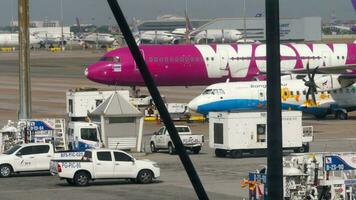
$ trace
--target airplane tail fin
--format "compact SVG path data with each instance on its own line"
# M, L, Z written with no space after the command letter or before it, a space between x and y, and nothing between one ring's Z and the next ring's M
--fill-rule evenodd
M187 11L185 11L185 29L186 27L185 36L186 43L190 43L190 41L189 34L193 31L193 27L188 16Z
M189 17L186 10L185 12L185 22L186 30L190 32L193 31L193 27L190 21Z
M76 17L76 22L78 31L77 34L79 37L82 33L82 32L79 19L80 18Z
M356 0L351 0L353 6L355 11L356 11Z
M139 32L138 26L139 24L139 20L137 20L134 16L132 23L132 31L134 35L138 34Z

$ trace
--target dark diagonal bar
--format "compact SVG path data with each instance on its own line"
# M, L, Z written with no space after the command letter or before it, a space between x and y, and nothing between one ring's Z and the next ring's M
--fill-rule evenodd
M268 170L267 174L268 200L283 200L283 178L282 155L282 133L281 110L281 95L280 51L280 45L279 14L279 0L265 0L266 14L266 42L267 64L267 131L268 129L267 144L268 149L267 158L267 166Z
M133 36L117 0L107 0L111 9L120 28L122 32L126 42L137 64L143 79L150 93L162 119L168 131L177 151L183 165L188 175L197 195L200 200L204 200L209 199L197 173L189 157L177 132L169 114L165 106L160 94L152 77L142 56Z

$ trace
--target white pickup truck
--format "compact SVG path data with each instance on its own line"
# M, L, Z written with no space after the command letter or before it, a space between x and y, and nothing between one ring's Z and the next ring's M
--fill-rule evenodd
M50 167L50 162L52 158L71 159L80 158L85 152L69 152L55 153L54 149L52 144L44 143L28 143L30 144L16 145L1 154L0 155L0 177L10 177L14 173L24 172L41 171L49 171Z
M57 175L61 179L65 179L70 185L84 186L89 185L90 180L103 179L124 179L133 180L143 184L151 183L153 179L160 177L160 169L157 163L149 160L137 160L130 155L121 150L97 149L90 149L92 150L87 150L81 160L51 160L51 169L50 171L52 175Z
M189 126L179 125L177 125L176 128L179 135L185 148L191 150L194 154L198 154L200 151L203 145L204 141L204 136L202 135L193 135ZM168 149L168 150L170 154L174 154L175 150L173 143L168 132L164 126L159 129L159 131L154 133L150 140L150 144L151 152L156 152L161 149Z

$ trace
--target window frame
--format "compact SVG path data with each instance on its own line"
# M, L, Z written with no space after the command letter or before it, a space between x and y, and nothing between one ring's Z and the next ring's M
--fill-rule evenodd
M114 156L114 161L117 162L132 162L133 158L134 157L129 156L128 154L121 152L115 151L113 152ZM117 159L116 155L118 154L126 156L126 159L122 160L117 160ZM120 155L119 159L121 157Z
M83 141L84 140L95 142L98 142L99 141L98 136L98 132L96 128L80 128L80 137ZM86 138L83 137L83 132L81 131L85 129L87 130L91 129L95 130L96 139L94 140Z
M111 151L98 151L97 153L96 151L96 156L98 161L107 162L112 162L113 161L113 157ZM110 159L112 160L103 160L99 158L99 154L103 154L104 153L110 153L107 155L110 155Z

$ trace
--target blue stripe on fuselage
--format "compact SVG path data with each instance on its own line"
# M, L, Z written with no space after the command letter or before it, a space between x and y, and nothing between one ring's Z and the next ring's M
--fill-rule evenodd
M254 99L230 99L228 100L223 100L210 103L201 105L197 107L197 112L205 115L209 113L209 112L220 111L231 111L242 110L240 111L248 110L265 109L266 107L266 101L262 101ZM298 110L311 114L316 115L320 115L327 114L328 110L327 108L313 107L306 107L298 105L286 103L282 103L282 109L287 110Z

